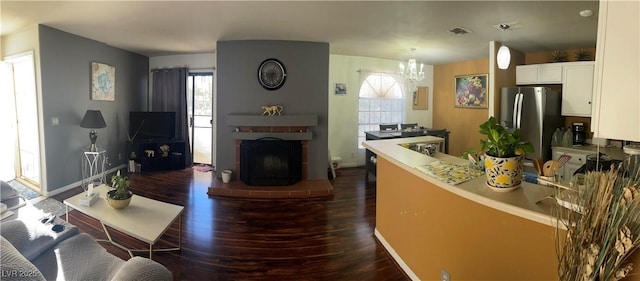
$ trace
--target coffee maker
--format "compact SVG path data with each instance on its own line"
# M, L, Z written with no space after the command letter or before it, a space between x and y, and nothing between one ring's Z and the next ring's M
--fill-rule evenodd
M575 146L584 144L586 140L586 135L584 130L585 128L584 123L573 123L572 125L573 141L573 145Z

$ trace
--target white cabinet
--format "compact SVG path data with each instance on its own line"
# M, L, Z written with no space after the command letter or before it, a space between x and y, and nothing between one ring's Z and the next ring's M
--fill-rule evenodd
M551 63L545 64L536 64L516 66L516 84L521 85L550 84L562 84L562 115L567 116L572 116L591 117L592 111L593 86L595 61L581 61L579 62Z
M569 64L565 64L563 68L562 105L562 116L574 116L591 117L591 110L593 87L594 70L595 62L591 61L586 61L584 62L577 62Z
M559 159L560 156L566 154L572 157L557 173L559 181L562 183L568 184L575 171L582 167L586 162L586 156L595 153L589 151L579 152L574 150L570 150L562 147L552 147L553 155L553 159Z
M635 141L640 141L640 87L638 87L638 79L640 75L640 19L640 1L616 1L600 0L596 54L596 61L593 106L591 128L594 133L594 137Z
M536 84L538 80L538 65L520 65L516 66L516 83L517 85L521 85Z
M519 85L550 84L561 84L563 75L562 71L563 63L551 63L549 64L542 64L522 65L516 66L516 84Z
M560 84L563 82L562 79L563 69L564 63L553 63L549 64L540 64L538 72L538 84Z

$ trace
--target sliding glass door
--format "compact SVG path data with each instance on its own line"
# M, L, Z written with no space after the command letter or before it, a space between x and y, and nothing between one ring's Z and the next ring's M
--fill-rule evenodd
M17 156L18 168L16 177L38 187L40 186L40 157L38 113L37 102L35 69L34 58L32 52L28 52L23 54L12 56L5 60L11 65L13 86L13 93L15 104L15 117L17 132Z
M204 164L213 165L212 159L214 159L212 145L214 136L213 124L213 72L193 72L189 74L187 86L187 97L188 111L190 123L191 145L193 156L193 162L199 164Z

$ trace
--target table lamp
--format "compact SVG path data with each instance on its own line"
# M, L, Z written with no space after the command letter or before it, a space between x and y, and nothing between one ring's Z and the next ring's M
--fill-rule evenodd
M101 110L87 110L81 122L80 126L83 128L88 128L92 129L90 132L89 136L91 143L90 151L94 152L97 151L96 143L97 137L97 133L95 129L101 128L105 128L106 124L104 119L100 111Z

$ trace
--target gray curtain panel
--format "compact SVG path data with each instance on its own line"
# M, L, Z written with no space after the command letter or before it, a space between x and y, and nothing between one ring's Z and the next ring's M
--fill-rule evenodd
M161 112L176 112L176 139L180 139L185 141L187 145L185 152L185 165L188 167L193 164L192 155L189 145L189 134L186 93L188 70L187 68L174 68L170 69L154 69L152 72L153 77L152 94L152 111Z

